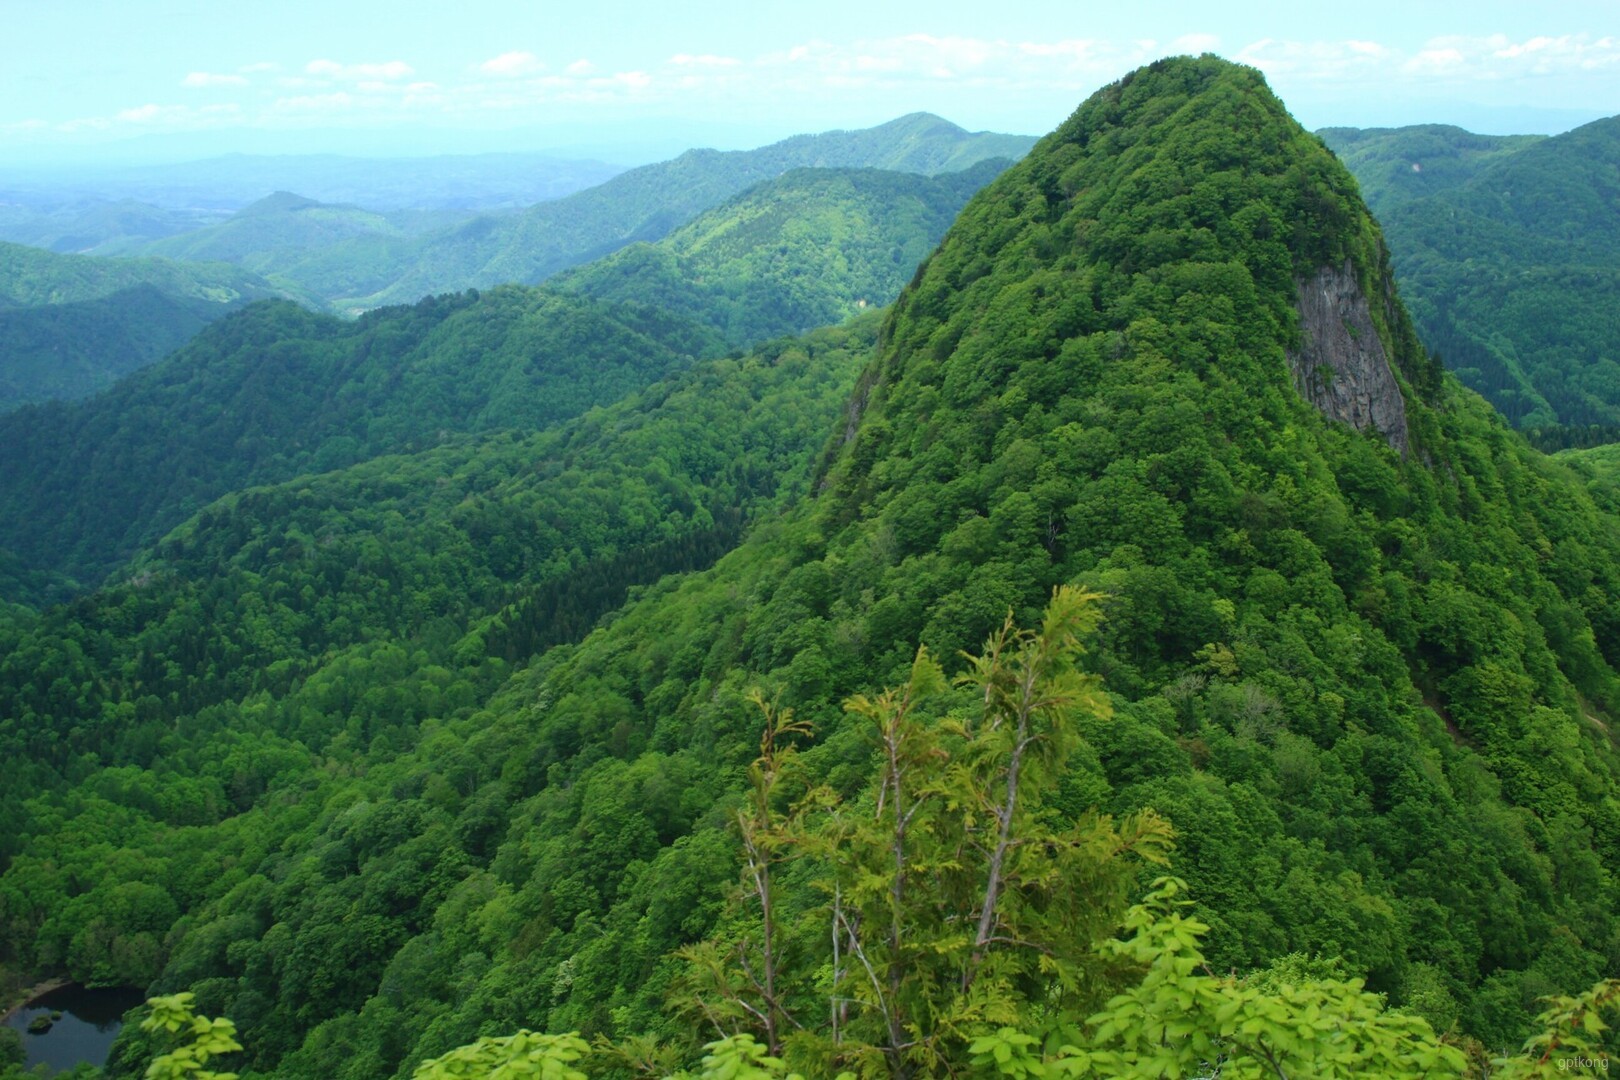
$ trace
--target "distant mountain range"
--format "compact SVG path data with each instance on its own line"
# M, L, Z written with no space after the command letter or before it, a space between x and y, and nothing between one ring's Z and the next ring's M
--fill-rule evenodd
M494 430L536 430L727 349L829 323L890 303L968 199L1009 164L999 157L939 177L872 169L796 169L756 186L658 242L631 247L556 280L556 289L506 286L380 309L352 322L284 305L256 305L201 333L189 346L93 399L0 417L0 451L20 467L0 480L0 543L34 571L92 584L142 544L149 543L202 503L243 485L271 483ZM222 245L263 221L310 215L310 228L379 218L278 194L193 239ZM40 260L117 267L125 261L38 254Z
M758 183L797 168L873 168L924 175L960 171L989 158L1018 159L1034 142L1030 137L969 132L930 114L913 114L870 129L798 136L749 151L691 150L674 159L633 169L563 198L534 203L519 211L475 213L443 207L387 210L388 203L355 198L337 206L295 187L276 192L222 221L155 240L128 229L96 250L101 252L228 260L318 297L338 312L348 313L450 291L506 283L536 283L561 270L588 262L635 242L655 240Z
M658 240L696 215L759 182L801 167L878 168L927 174L960 170L990 157L1020 158L1036 141L1029 137L967 131L936 116L918 112L870 129L798 136L750 151L692 150L670 161L630 170L601 185L554 202L537 205L514 217L481 217L421 241L392 284L368 296L335 299L337 306L374 306L458 288L508 282L538 282L563 269L597 258L634 242Z
M0 178L0 203L43 209L131 200L169 211L206 210L229 213L280 189L296 190L318 201L359 204L375 210L519 208L593 186L624 170L623 166L547 153L487 153L425 157L360 157L331 154L228 155L176 164L111 167L86 166L7 170ZM5 218L0 214L0 238L7 238Z
M960 171L930 176L876 169L810 168L792 170L755 186L652 243L638 243L549 279L550 286L606 299L652 303L711 325L734 347L838 322L860 311L889 304L936 245L967 200L1011 163L994 157Z
M1555 137L1488 137L1440 126L1364 131L1329 129L1320 134L1353 170L1383 223L1401 287L1424 340L1465 383L1483 394L1518 427L1540 431L1553 427L1601 425L1620 429L1620 219L1620 116L1594 122Z
M168 210L135 201L62 205L43 213L15 203L0 208L0 235L26 236L34 247L0 243L0 409L56 398L82 397L178 348L229 305L273 295L347 312L468 287L540 279L640 241L642 246L567 283L569 290L607 298L651 297L716 330L733 346L826 323L892 299L968 197L1032 144L1032 138L965 131L936 117L918 113L872 129L799 136L750 152L691 151L669 162L637 168L567 199L506 213L475 215L449 208L383 209L325 202L290 191L274 191L225 216L208 209ZM202 163L189 176L158 168L127 171L153 198L217 203L251 187L250 168L263 166L257 181L327 175L323 190L351 190L392 203L376 177L395 175L369 163L369 187L352 159L230 159ZM460 161L465 191L498 188L502 170L530 160L510 154L493 163L487 158ZM398 169L399 184L423 173L449 186L454 159L426 159ZM40 251L37 246L135 257L98 260ZM550 185L566 183L555 170L541 178Z
M423 237L467 220L472 214L450 210L398 210L380 212L354 205L323 203L291 192L277 191L243 208L223 221L162 239L144 241L133 238L109 241L96 250L100 254L145 254L190 261L221 261L235 264L325 302L332 297L385 287L398 261L410 258Z

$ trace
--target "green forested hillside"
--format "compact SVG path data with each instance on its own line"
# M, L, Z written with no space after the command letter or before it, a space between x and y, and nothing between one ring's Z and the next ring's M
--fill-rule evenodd
M29 407L0 418L0 450L11 465L0 478L0 544L33 570L58 572L92 586L120 562L210 501L236 488L352 464L385 453L427 448L468 433L502 429L533 430L608 402L722 347L711 332L656 310L514 288L431 299L346 322L285 303L258 304L210 327L184 350L86 402Z
M195 517L146 554L133 580L35 618L0 624L0 737L22 771L0 793L0 864L10 868L0 889L0 976L43 966L100 965L93 979L143 983L157 976L168 952L154 918L223 898L245 879L238 873L310 828L309 812L326 799L319 761L383 764L420 741L425 727L474 714L510 671L547 646L575 640L637 587L667 572L705 566L735 542L746 521L806 490L811 465L871 344L877 321L860 323L700 367L541 435L501 435L230 496ZM399 869L450 852L461 842L436 828L424 843L405 844ZM397 938L422 924L402 910L360 930ZM489 805L474 844L494 850L504 809ZM101 881L91 896L57 871L70 863ZM330 962L367 969L385 957L331 954ZM142 866L128 878L106 841ZM412 904L429 914L439 891L429 887ZM351 773L327 793L358 793ZM266 1054L278 1057L297 1033L291 1029Z
M1620 317L1613 302L1620 280L1620 120L1612 117L1558 136L1522 144L1499 143L1471 163L1471 177L1423 198L1393 199L1381 213L1402 285L1423 339L1466 384L1482 393L1519 428L1620 424ZM1347 163L1360 170L1364 187L1380 190L1385 164L1347 144Z
M1588 483L1595 497L1610 510L1620 514L1620 443L1610 443L1605 445L1565 451L1556 456L1559 460L1573 467Z
M1315 132L1355 176L1368 207L1381 220L1396 208L1418 199L1459 187L1491 163L1544 139L1538 135L1508 136L1480 135L1451 125L1429 124L1394 128L1324 128Z
M968 132L929 114L913 114L871 129L798 136L751 151L692 150L671 161L631 169L598 186L508 217L481 217L424 239L396 267L393 283L369 295L343 297L342 307L408 302L433 292L507 282L537 282L563 269L594 259L637 241L656 241L703 211L760 182L797 167L877 168L926 174L961 170L987 158L1020 156L1034 140L1020 136Z
M98 299L139 285L152 285L170 295L224 303L287 295L254 274L218 263L197 265L156 258L107 259L59 254L17 244L0 243L0 305L33 306Z
M94 299L29 307L0 307L0 410L48 400L68 400L86 397L182 346L202 328L238 305L171 295L147 283Z
M16 244L0 243L0 413L31 402L85 397L109 385L119 377L155 361L189 340L201 327L255 298L294 295L249 272L217 263L193 264L154 258L107 259L57 254Z
M471 216L471 211L431 210L403 210L381 213L355 206L322 203L288 192L276 192L247 206L224 221L178 235L145 242L108 245L99 254L142 254L188 261L228 262L323 298L366 294L388 283L392 267L411 254L414 238L451 226Z
M837 322L859 311L889 304L942 236L967 200L1010 163L994 158L957 173L928 176L871 169L798 169L763 183L693 220L654 244L636 244L550 280L551 287L601 298L651 303L713 326L734 346Z
M1125 1076L1167 1053L1186 1076L1243 1049L1243 1032L1200 1057L1191 981L1233 970L1301 1005L1301 1024L1280 1032L1293 1075L1308 1075L1317 1039L1356 1043L1376 1028L1307 1008L1301 984L1350 975L1462 1046L1508 1049L1528 1034L1539 995L1579 990L1617 967L1620 761L1608 733L1620 710L1620 522L1425 354L1397 295L1381 236L1346 169L1292 120L1255 71L1208 57L1157 62L1106 88L972 200L884 321L850 391L869 323L703 365L533 439L461 444L226 498L147 551L132 580L69 606L3 623L1 734L27 783L3 789L0 964L195 993L198 1010L238 1025L244 1077L408 1077L423 1058L518 1028L664 1041L653 1076L696 1061L714 1030L697 1003L714 986L757 1008L725 1013L812 1075L978 1075L1035 1053ZM1076 709L1041 702L1011 719L1027 637L995 637L1009 616L1061 644L1094 621L1059 584L1101 594L1086 675L1049 663ZM1011 821L962 792L1020 784L991 751L1022 743L1047 783L1019 822L1044 840L1008 850ZM1166 1027L1085 1022L1112 994L1142 985L1168 955ZM921 818L903 815L898 771L915 763L943 773ZM739 502L755 517L739 545L713 565L630 589L664 570L703 566ZM1007 904L944 891L1004 855ZM751 881L768 868L772 913L731 901L748 846ZM1100 958L1091 951L1147 893L1126 931L1172 930ZM922 944L847 921L923 911ZM139 1076L157 1046L131 1030L108 1073ZM796 805L821 847L791 859L781 818ZM1155 876L1160 815L1175 833L1169 864L1197 906ZM616 602L623 585L630 601L576 644L571 629ZM965 683L949 689L916 659L918 644ZM969 664L986 639L1008 641L1008 657ZM860 860L843 878L822 872L849 850ZM904 706L920 742L884 721ZM1025 720L1064 716L1026 742ZM856 697L909 684L919 697Z

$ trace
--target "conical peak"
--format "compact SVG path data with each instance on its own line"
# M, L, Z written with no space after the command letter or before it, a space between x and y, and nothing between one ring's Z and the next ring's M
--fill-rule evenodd
M1300 127L1254 69L1206 56L1159 61L1097 92L1029 155L973 199L897 305L872 382L873 436L851 459L879 461L901 438L900 429L947 409L976 413L955 453L989 461L1027 410L1070 411L1123 369L1162 372L1155 378L1238 382L1250 398L1308 402L1334 420L1377 430L1399 451L1407 446L1402 395L1430 367L1394 294L1382 241L1350 175L1317 138Z

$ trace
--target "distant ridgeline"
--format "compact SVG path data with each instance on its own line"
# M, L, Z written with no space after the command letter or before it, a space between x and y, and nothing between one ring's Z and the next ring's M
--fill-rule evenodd
M1034 141L1029 137L966 131L938 117L919 112L870 129L802 135L750 151L692 150L670 161L632 169L596 187L509 216L477 218L461 226L423 239L389 286L352 302L365 306L410 300L449 288L479 287L505 281L535 282L635 242L657 240L702 212L762 181L794 168L876 168L929 175L962 170L985 159L1020 157Z
M86 397L181 346L210 322L254 299L291 295L254 274L223 264L189 264L154 258L107 259L57 254L16 244L0 243L0 413L32 402Z
M509 287L377 310L350 324L285 306L250 309L214 328L172 358L90 402L0 418L0 441L20 467L0 477L0 545L37 573L65 575L89 587L203 504L241 485L272 482L493 429L532 430L609 401L691 361L786 333L797 333L890 303L967 199L1009 163L995 158L939 177L870 169L800 169L762 183L655 244L636 246L569 274L556 287L601 300ZM248 217L274 217L306 205L308 200L275 197ZM60 590L4 586L0 598L44 598Z
M346 321L285 303L257 304L209 327L183 350L88 401L28 408L0 417L0 452L10 465L0 476L0 545L31 570L65 575L85 586L97 586L110 571L210 501L233 490L346 466L385 454L413 451L496 429L533 431L610 401L725 348L716 334L681 317L652 308L511 287L440 297Z
M1512 423L1555 445L1563 428L1620 427L1620 257L1620 117L1595 122L1554 138L1480 136L1440 126L1378 130L1328 129L1319 133L1355 173L1385 228L1402 286L1423 339L1466 384L1484 394Z
M595 186L521 210L473 215L448 209L374 211L350 205L330 205L283 191L218 224L148 242L132 239L107 250L229 261L317 296L335 310L350 314L388 304L409 303L431 294L508 283L533 283L640 241L654 241L749 188L799 168L878 169L928 176L959 172L991 158L1016 159L1035 141L1023 136L968 132L929 114L913 114L870 129L798 136L749 151L692 150L674 159L629 170ZM946 190L922 186L912 196L930 207L921 214L930 218ZM938 224L926 244L907 247L908 271L944 229ZM915 217L916 212L900 201L894 212ZM846 191L841 199L856 206L862 197Z
M734 1024L784 1045L802 1073L831 1076L848 1064L829 1032L841 987L868 1075L969 1075L1028 1051L1112 1053L1131 1033L1085 1020L1197 935L1187 924L1160 949L1095 954L1140 895L1209 927L1183 980L1232 970L1281 995L1321 974L1350 977L1482 1058L1527 1036L1541 995L1577 992L1616 968L1620 791L1620 526L1611 500L1535 450L1425 352L1397 292L1382 237L1346 168L1292 120L1257 72L1210 57L1161 61L1105 88L970 201L888 314L712 360L719 329L635 306L513 289L440 300L340 324L279 304L240 313L92 409L37 411L59 445L105 448L32 461L21 428L0 428L0 450L24 477L0 490L1 546L96 573L121 565L114 584L63 607L0 614L0 964L18 978L40 971L195 995L198 1012L235 1020L249 1077L394 1077L483 1035L528 1029L627 1040L657 1076L701 1058L707 1022L665 1007L716 986L756 997L759 913L731 903L742 857L774 868L780 999ZM1061 584L1102 594L1086 668L1101 684L1059 670L1077 699L1036 825L1090 842L1027 844L1008 855L1009 911L1065 951L1050 963L992 922L965 974L949 972L979 911L941 894L967 855L891 883L887 847L836 893L814 867L897 805L871 785L903 755L873 750L881 687L918 686L931 767L979 777L982 748L1024 730L979 723L1017 687L946 686L916 660L919 643L953 675L1009 619L1035 626ZM830 910L890 911L930 913L936 949L867 973L829 930ZM437 396L460 389L468 355L496 356L470 405L545 428L438 436ZM623 344L589 369L641 380L603 408L572 389L583 341ZM822 850L789 866L771 818L808 792ZM1190 910L1130 836L1162 835L1148 809L1168 820ZM934 820L988 851L995 811L975 802ZM274 423L233 441L209 423L240 398ZM139 1075L157 1047L133 1033L115 1051L112 1075ZM1317 1017L1333 1034L1284 1035L1307 1063L1317 1038L1355 1041L1359 1027ZM1044 871L1079 859L1098 873L1056 896ZM680 244L635 257L699 260L706 234L696 223ZM106 499L134 503L115 536L92 523ZM916 1028L884 1024L873 999L905 1003ZM790 1013L806 1030L775 1040L768 1021ZM791 744L796 771L768 773Z
M550 286L602 298L650 303L712 325L733 345L743 347L766 338L838 322L862 310L888 305L943 236L966 201L1012 162L995 157L958 172L930 176L874 169L795 169L753 187L653 243L639 243L549 280Z

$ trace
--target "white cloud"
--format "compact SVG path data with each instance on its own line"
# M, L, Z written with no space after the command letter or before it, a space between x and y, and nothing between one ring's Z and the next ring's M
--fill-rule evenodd
M1414 74L1430 74L1447 75L1457 73L1467 64L1467 60L1461 51L1454 47L1431 47L1420 51L1405 63L1404 70Z
M149 103L140 106L121 110L111 118L97 118L68 122L74 125L97 127L104 127L112 123L132 124L145 127L160 125L171 128L204 126L222 118L239 116L240 106L233 103L214 104L199 108L183 105L163 105Z
M455 73L419 73L406 61L346 62L326 56L301 64L253 63L229 73L193 71L178 78L186 88L237 92L230 112L150 102L104 116L53 123L60 130L130 127L148 130L230 124L388 123L471 119L485 111L542 115L553 107L608 108L655 102L696 115L721 103L746 101L763 110L816 97L837 108L848 102L869 115L871 102L883 100L952 114L966 100L1036 103L1041 110L1072 103L1137 66L1167 54L1217 51L1222 43L1211 33L1189 33L1170 40L1057 37L1036 40L918 33L893 36L788 42L779 50L751 56L678 51L648 70L602 71L585 57L555 68L528 51L510 50ZM1371 88L1386 95L1469 95L1468 84L1506 87L1523 78L1558 79L1561 87L1601 70L1611 86L1620 74L1620 37L1583 34L1504 36L1444 36L1401 46L1371 39L1319 40L1260 39L1226 54L1263 70L1283 98L1359 95Z
M1371 40L1295 41L1264 39L1243 47L1234 58L1259 68L1270 77L1283 80L1356 82L1387 89L1405 82L1469 84L1537 76L1574 75L1620 64L1620 37L1587 35L1533 36L1518 42L1500 34L1480 37L1454 35L1431 38L1414 49L1405 50Z
M486 74L502 77L512 77L532 74L544 69L545 65L533 53L525 51L510 51L483 62L478 69Z
M1249 44L1238 51L1234 59L1258 68L1270 78L1291 78L1318 81L1343 81L1364 80L1383 67L1386 59L1393 53L1378 43L1364 40L1344 41L1296 41L1265 38Z
M158 118L164 111L163 107L155 104L148 104L137 107L123 110L116 114L116 119L127 122L146 123Z
M213 73L197 71L187 74L180 85L190 88L204 88L224 86L240 86L247 85L248 81L243 75Z
M315 59L306 64L304 69L307 74L327 79L348 81L377 80L398 81L409 77L416 72L409 64L399 60L377 63L343 64L327 59Z
M861 40L839 44L815 40L760 57L755 67L791 72L801 90L811 90L817 84L843 89L896 90L910 83L946 82L988 90L1048 92L1090 89L1157 55L1151 42L1119 43L1096 39L1068 39L1032 41L912 34L890 38Z

